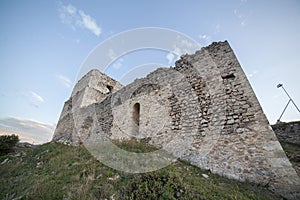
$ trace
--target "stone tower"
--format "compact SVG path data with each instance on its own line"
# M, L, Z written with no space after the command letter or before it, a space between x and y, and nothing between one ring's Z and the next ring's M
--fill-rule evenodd
M78 109L83 108L95 103L103 101L105 98L114 92L117 91L123 87L122 85L108 76L104 74L97 70L92 70L82 77L75 86L69 100L65 102L60 118L54 133L53 140L56 141L66 142L75 145L81 144L80 139L76 133L78 133L74 125L74 121L73 112Z

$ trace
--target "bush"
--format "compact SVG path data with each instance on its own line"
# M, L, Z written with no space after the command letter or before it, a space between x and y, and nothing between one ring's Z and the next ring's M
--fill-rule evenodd
M14 135L6 135L0 136L0 155L4 155L7 154L12 151L13 148L19 140L18 136L13 134Z

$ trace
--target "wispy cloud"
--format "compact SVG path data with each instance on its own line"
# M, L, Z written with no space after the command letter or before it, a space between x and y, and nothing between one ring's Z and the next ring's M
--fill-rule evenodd
M216 23L213 27L214 31L214 34L218 34L220 32L221 26L219 23L217 25Z
M167 60L169 65L173 65L175 61L176 60L180 58L180 56L184 55L185 54L191 54L196 53L194 52L198 50L202 47L196 41L183 35L179 34L177 34L172 45L171 49L169 49L169 51L165 56L166 60Z
M184 54L190 54L195 53L196 50L199 50L200 46L201 47L197 42L193 40L188 38L181 35L177 35L176 40L174 41L172 53L175 55L180 56Z
M122 67L123 65L124 60L125 59L121 58L119 59L113 63L112 67L115 69L118 69Z
M168 59L168 64L171 65L173 63L175 56L174 54L170 52L170 54L169 52L166 56L167 61Z
M9 118L0 119L0 135L8 135L15 134L19 136L20 140L24 142L28 142L38 144L44 143L50 141L52 137L55 128L55 124L48 124L44 123L34 120L30 120L13 117L9 117Z
M204 47L205 46L211 43L212 41L212 37L208 35L204 34L203 35L199 35L200 41L201 39L201 43Z
M90 31L97 36L100 36L101 32L101 30L100 26L98 26L95 19L83 11L78 9L72 5L70 4L66 6L61 4L59 10L59 15L61 22L68 25L74 30L78 27L86 29Z
M99 26L97 24L95 20L96 19L94 19L90 16L84 13L83 11L79 10L79 13L81 17L82 21L79 22L82 22L82 26L91 31L97 36L99 36L101 34L101 30Z
M239 11L241 10L236 9L235 8L233 12L236 17L239 21L241 27L245 27L247 24L247 19L251 14L252 11L244 12ZM245 1L241 3L245 3L248 1ZM245 14L246 13L248 14Z
M70 5L65 6L61 4L59 10L59 15L61 22L68 25L74 30L75 30L75 26L78 20L79 20L77 14L77 9L73 6L69 4Z
M29 93L32 99L38 102L42 102L43 104L45 102L44 98L35 92L31 91Z
M175 60L179 59L180 56L187 53L192 53L186 49L182 48L179 47L175 45L173 48L174 48L172 52L167 53L166 58L168 62L169 65L173 65L175 61Z
M113 61L113 60L117 58L117 55L113 49L109 49L108 54L107 55L109 59Z
M70 88L72 84L72 81L67 77L63 75L59 74L60 75L56 75L56 77L61 83L61 85L62 83L65 87Z
M178 36L175 41L173 46L173 50L170 52L166 54L166 59L168 60L168 64L171 65L175 64L175 60L179 59L181 55L187 54L191 54L200 49L201 46L197 43L195 41L189 40L180 36Z

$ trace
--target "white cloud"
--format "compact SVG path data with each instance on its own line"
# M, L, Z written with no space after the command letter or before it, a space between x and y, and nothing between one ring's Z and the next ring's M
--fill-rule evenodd
M0 135L9 135L14 134L18 135L20 140L23 142L28 142L38 144L44 143L50 141L52 137L55 128L55 124L48 124L44 123L34 120L30 120L13 117L9 117L9 118L0 119Z
M183 46L179 46L181 47L175 45L173 47L173 51L168 53L166 56L167 61L168 59L168 64L171 65L175 64L175 61L179 59L180 57L181 56L185 54L191 54L195 52L195 51L199 49L200 48L196 48L193 46L190 47L192 48L188 48Z
M69 5L65 7L67 13L69 13L71 15L75 15L77 11L77 9L73 6L69 4Z
M119 59L115 62L113 63L112 67L115 69L120 69L118 68L122 67L124 60L125 59L121 58Z
M174 46L174 48L173 53L179 56L184 54L184 50L183 49L176 46Z
M46 101L38 94L35 92L31 91L29 92L31 97L32 98L36 101L41 102L42 102L42 103Z
M204 34L205 35L199 35L199 37L201 41L201 42L203 45L204 46L205 46L211 43L212 41L212 37L208 35Z
M173 50L172 53L178 56L180 56L184 54L191 54L193 53L201 47L196 41L182 37L183 36L178 35L175 42L173 46Z
M78 27L83 28L89 30L97 36L100 36L101 32L101 29L97 24L95 19L81 10L79 10L72 5L70 4L66 6L64 5L60 5L59 11L59 15L61 22L68 25L74 30Z
M70 88L72 84L72 81L67 77L63 75L56 75L56 78L60 79L59 80L65 87Z
M61 20L61 22L68 25L74 30L75 30L75 26L77 20L79 20L77 16L76 17L77 9L75 7L69 4L70 5L66 6L61 5L61 7L59 9L59 16ZM75 21L75 24L74 23Z
M193 49L194 45L195 44L185 39L182 39L181 42L180 46L181 44L181 46L185 46L186 48Z
M177 36L176 34L176 38L174 41L172 48L172 50L166 54L165 58L167 59L169 65L173 65L175 60L179 59L180 57L181 56L185 54L191 54L195 53L195 51L199 50L201 47L197 42L191 39L178 34Z
M205 35L201 35L199 36L200 38L205 40L210 39L210 36Z
M84 13L83 11L79 10L79 13L81 17L82 21L82 26L91 31L97 36L99 36L101 33L101 29L97 24L95 20L96 19L94 19L90 16Z
M112 62L115 58L116 59L117 56L114 50L113 49L109 49L108 54L108 58L111 59Z
M171 65L174 60L175 57L173 53L169 52L171 53L168 53L166 56L167 61L168 59L168 64Z

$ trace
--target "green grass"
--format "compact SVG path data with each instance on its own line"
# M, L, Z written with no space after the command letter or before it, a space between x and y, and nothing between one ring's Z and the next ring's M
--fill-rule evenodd
M114 140L111 142L120 148L121 148L125 150L130 152L141 153L145 153L152 152L158 150L157 148L151 145L144 140L140 140L132 139L130 140L125 140L121 142L117 141L119 140Z
M287 154L296 154L294 155L300 154L300 145L292 143L285 142L281 142L281 144L284 150Z
M242 183L211 174L209 171L199 169L184 162L178 161L167 167L153 172L141 174L129 174L114 170L102 164L90 155L88 151L83 147L73 147L61 144L53 143L48 143L26 151L26 155L21 156L9 155L0 157L0 163L7 159L6 163L0 165L0 199L110 199L219 199L281 199L264 189L250 184ZM147 152L156 148L149 146L142 142L132 141L120 143L115 141L116 145L134 152ZM201 174L207 174L210 178L204 178Z

